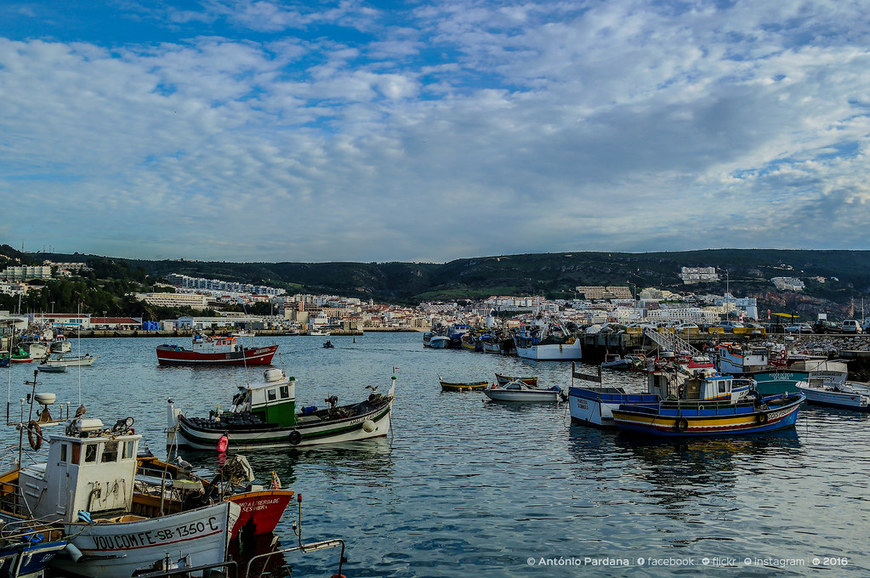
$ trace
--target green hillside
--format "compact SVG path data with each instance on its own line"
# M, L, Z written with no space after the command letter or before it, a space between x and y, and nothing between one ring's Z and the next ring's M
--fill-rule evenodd
M577 285L612 285L631 286L634 291L649 287L701 294L730 292L737 296L757 296L762 307L792 311L829 309L845 312L851 307L860 311L860 303L870 290L870 251L820 251L753 249L719 249L681 252L636 253L584 252L511 255L468 258L441 264L421 263L362 263L342 262L320 263L244 263L173 260L152 261L77 254L52 254L28 253L19 256L36 264L46 259L57 261L87 261L93 263L102 275L124 276L141 281L144 275L151 283L171 273L283 287L289 292L325 293L357 297L387 303L416 304L424 300L477 298L492 295L541 295L552 298L575 298ZM717 267L721 279L717 283L685 285L678 275L683 267ZM769 280L774 277L798 277L807 288L801 293L779 293ZM6 245L4 254L18 254Z

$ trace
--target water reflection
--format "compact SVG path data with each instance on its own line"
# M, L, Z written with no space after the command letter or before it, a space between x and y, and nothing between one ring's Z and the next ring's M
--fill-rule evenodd
M289 577L295 574L302 575L340 575L342 566L347 560L345 556L344 543L341 539L322 540L304 543L300 540L283 542L275 535L270 533L252 537L240 538L231 542L228 549L230 559L235 562L239 578L248 578Z
M382 480L391 478L395 467L390 439L385 437L365 440L286 450L253 450L246 452L236 452L245 456L259 481L270 481L272 472L277 473L284 487L289 487L298 481L298 473L300 466L306 469L323 468L329 477L340 477L342 482L346 483L360 477L369 478L373 475ZM208 473L214 473L219 469L225 457L213 451L179 448L179 454L192 464L198 473L204 470Z
M619 479L626 491L638 493L638 501L655 504L678 517L699 515L697 506L715 500L719 502L738 501L738 482L744 474L751 473L757 464L774 462L778 457L788 458L799 452L801 445L797 430L789 429L746 437L681 439L646 438L581 426L572 426L570 433L570 450L579 462L588 465L587 473L599 478L601 482L613 480L612 473L604 473L604 469L616 469L620 471Z

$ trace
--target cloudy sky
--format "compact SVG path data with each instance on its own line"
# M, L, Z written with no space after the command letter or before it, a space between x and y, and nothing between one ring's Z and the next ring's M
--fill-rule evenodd
M8 0L0 4L0 197L6 208L0 224L0 240L17 248L152 259L175 258L241 261L445 261L464 257L560 251L672 251L711 248L869 249L870 214L867 153L870 128L870 10L860 1L429 0L247 1L75 0L35 2Z

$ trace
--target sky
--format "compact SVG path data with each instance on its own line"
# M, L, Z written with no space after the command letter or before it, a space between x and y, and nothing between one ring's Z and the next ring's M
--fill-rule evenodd
M434 0L318 1L7 0L0 4L0 199L7 208L0 222L0 242L25 251L75 252L127 258L257 262L443 262L467 257L569 251L651 252L717 248L870 249L870 166L867 161L870 114L870 9L861 1Z

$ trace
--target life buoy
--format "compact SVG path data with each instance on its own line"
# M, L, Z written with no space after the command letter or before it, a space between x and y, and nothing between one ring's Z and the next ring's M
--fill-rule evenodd
M765 413L761 413L759 414L758 414L756 419L759 424L763 424L767 423L768 419L768 415Z
M688 426L688 421L684 418L680 418L675 422L675 427L678 432L683 432L687 430Z
M31 447L34 451L38 451L42 444L42 437L40 425L34 420L31 420L28 424L27 428L28 430L28 440Z
M301 433L297 430L293 430L289 435L289 440L292 445L297 445L301 442L302 438L302 437Z

